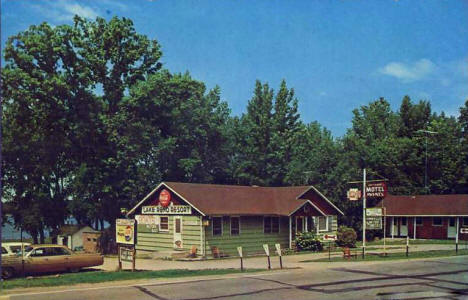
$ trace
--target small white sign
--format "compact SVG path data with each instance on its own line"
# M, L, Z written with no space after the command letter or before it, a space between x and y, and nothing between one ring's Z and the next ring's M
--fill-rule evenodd
M267 256L270 256L269 249L269 248L268 244L263 244L263 247L265 252Z
M383 208L366 208L366 216L369 217L378 217L383 216L382 209Z
M239 258L240 256L242 259L243 256L242 247L240 246L236 248L238 249L237 250L239 254Z
M461 227L460 229L460 233L463 234L468 234L468 227Z
M276 243L275 245L277 254L279 255L277 256L282 256L281 251L281 247L279 243Z
M337 240L337 236L335 235L331 235L325 234L324 236L323 234L323 239L329 241L333 241Z
M158 216L154 215L136 215L135 217L135 221L136 219L138 225L157 225L159 224L159 220Z

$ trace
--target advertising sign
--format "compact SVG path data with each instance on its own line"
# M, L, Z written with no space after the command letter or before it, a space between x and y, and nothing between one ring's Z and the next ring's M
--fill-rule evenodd
M360 190L356 188L351 188L353 189L349 189L347 193L347 198L351 201L356 201L360 199L361 197L361 192Z
M116 219L116 242L122 244L134 245L135 243L135 220L131 219Z
M377 182L367 183L366 186L366 197L369 198L383 198L386 196L387 192L387 187L386 183L382 181L383 182Z
M157 216L153 215L137 215L136 214L135 219L139 225L157 225L159 224L159 220Z
M366 217L379 217L383 216L383 209L379 207L375 208L366 208Z
M160 193L159 198L159 202L162 207L166 207L169 206L171 199L171 195L169 191L165 189L163 189Z
M121 247L120 250L120 260L122 261L133 262L133 256L134 252L133 249L124 247Z
M157 214L164 215L183 214L187 214L187 215L192 213L191 206L185 205L173 205L166 207L164 207L159 205L157 206L142 206L142 214Z
M267 256L270 256L269 249L269 248L268 244L263 244L263 247L265 252Z
M378 217L373 216L369 217L366 217L366 228L370 230L377 230L382 229L382 217Z

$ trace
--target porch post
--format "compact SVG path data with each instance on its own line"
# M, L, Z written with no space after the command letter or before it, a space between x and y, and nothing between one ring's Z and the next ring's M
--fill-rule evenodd
M456 218L456 243L458 246L459 236L459 219L461 218L457 217Z
M394 237L394 217L392 217L391 228L391 236L393 240Z
M305 219L304 223L305 229L304 227L304 232L308 232L308 218L306 215L304 218L304 221Z
M413 240L417 239L416 238L416 217L413 217Z
M293 217L289 216L289 247L291 250L292 246L292 218Z

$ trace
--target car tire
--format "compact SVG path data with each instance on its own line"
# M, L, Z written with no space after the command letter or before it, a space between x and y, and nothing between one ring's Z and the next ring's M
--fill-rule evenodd
M80 268L70 268L69 271L71 273L77 273L82 269Z
M5 279L9 279L13 277L14 275L14 269L9 267L4 267L6 268L2 268L2 278Z

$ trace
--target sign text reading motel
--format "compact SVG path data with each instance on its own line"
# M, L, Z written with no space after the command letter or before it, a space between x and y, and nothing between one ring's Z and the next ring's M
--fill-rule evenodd
M185 205L175 205L164 207L159 205L157 206L142 206L142 214L160 214L164 215L164 214L168 215L177 214L185 214L189 215L192 214L191 206Z
M386 197L387 191L387 187L385 182L377 182L373 183L367 183L366 186L366 197L369 198L382 198Z

